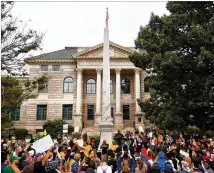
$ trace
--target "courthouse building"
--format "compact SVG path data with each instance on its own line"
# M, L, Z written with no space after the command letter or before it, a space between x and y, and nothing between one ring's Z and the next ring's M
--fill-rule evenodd
M103 48L103 44L99 44L92 47L65 47L65 49L59 50L34 57L26 58L25 61L29 66L29 79L33 79L44 74L50 77L48 84L42 90L38 90L38 96L37 98L24 101L20 108L12 117L13 123L15 128L26 128L31 133L42 130L42 125L46 120L63 119L69 124L77 128L82 129L93 128L99 130L99 124L101 120L102 108L102 70L103 60L102 56ZM110 69L111 110L111 117L112 115L115 130L120 129L133 128L143 124L142 112L136 101L138 98L149 97L148 88L143 85L146 78L146 73L133 65L128 56L134 51L134 47L126 47L110 42Z

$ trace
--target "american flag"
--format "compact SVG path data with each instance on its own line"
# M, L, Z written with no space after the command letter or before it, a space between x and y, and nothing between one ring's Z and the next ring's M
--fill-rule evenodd
M106 10L106 27L108 27L108 21L109 17L108 12L108 8L106 8L107 12Z

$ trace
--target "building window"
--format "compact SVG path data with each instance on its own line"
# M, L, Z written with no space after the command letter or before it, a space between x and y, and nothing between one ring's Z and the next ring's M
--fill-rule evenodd
M124 94L129 94L130 92L130 80L127 78L123 78L121 81L121 93Z
M89 79L87 82L87 94L95 94L96 92L96 83L94 79Z
M41 71L48 71L48 65L41 65Z
M125 120L129 120L130 118L130 105L123 105L123 119Z
M37 105L37 120L46 120L47 114L47 105Z
M111 79L110 82L110 93L113 94L113 83Z
M15 108L13 112L12 110L11 119L13 121L19 121L20 119L20 108L16 108L16 110Z
M73 93L73 79L70 77L68 77L64 79L64 93Z
M94 120L94 105L88 105L87 108L87 119L90 120Z
M60 69L60 65L52 65L52 71L59 71Z
M43 84L38 84L38 92L41 93L48 93L48 83L41 83Z
M72 115L73 105L63 105L63 119L66 120L72 120Z

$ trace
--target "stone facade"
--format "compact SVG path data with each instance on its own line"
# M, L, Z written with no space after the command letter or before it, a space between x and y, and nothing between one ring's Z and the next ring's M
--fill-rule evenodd
M25 61L29 64L30 70L29 79L32 79L46 73L50 78L48 85L48 93L40 93L36 99L30 99L26 101L21 105L20 114L20 121L14 123L15 128L23 128L23 125L30 133L34 133L37 130L42 129L42 126L45 120L37 120L38 105L47 105L46 120L51 120L63 118L63 105L72 105L72 120L65 120L67 123L79 128L96 127L97 129L101 116L101 97L99 92L99 88L102 88L102 53L103 49L102 44L89 48L75 48L79 49L75 53L70 55L70 57L61 57L54 52L48 54L48 56L27 58ZM141 111L136 102L137 98L142 98L146 96L144 92L144 84L145 72L135 67L129 60L128 55L133 52L133 48L123 47L114 43L110 42L110 61L111 75L110 75L113 85L113 91L111 94L111 108L113 117L114 129L121 129L134 126L134 124L143 125L143 121L139 122ZM121 93L121 81L124 77L130 80L130 93L124 94ZM73 80L72 89L73 87L73 92L69 93L64 93L64 79L70 76ZM96 86L96 92L92 94L87 92L87 81L91 79L95 80ZM129 105L129 119L125 120L123 117L123 105ZM94 105L94 118L89 120L88 117L88 105ZM60 65L59 71L52 71L52 65ZM48 71L41 71L41 65L48 65ZM97 79L101 74L101 82ZM74 48L68 48L73 50Z

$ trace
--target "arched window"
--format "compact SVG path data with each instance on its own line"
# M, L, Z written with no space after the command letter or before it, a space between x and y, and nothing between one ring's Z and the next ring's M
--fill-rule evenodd
M64 80L64 93L73 93L73 79L70 77L66 77Z
M113 83L111 79L110 82L110 93L113 94Z
M121 83L121 93L124 94L129 94L130 92L130 80L127 78L122 78Z
M94 79L89 79L87 82L87 94L95 94L96 92L96 83Z

